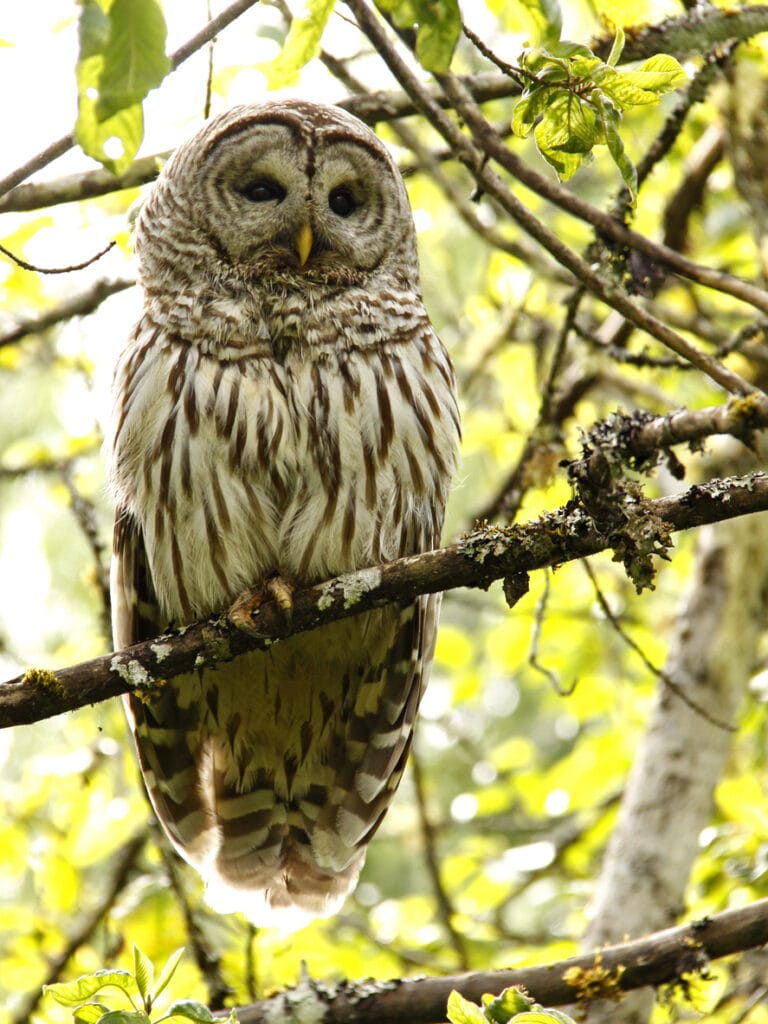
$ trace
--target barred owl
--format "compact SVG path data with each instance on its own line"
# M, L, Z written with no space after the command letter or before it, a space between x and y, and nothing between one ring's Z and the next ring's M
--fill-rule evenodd
M114 375L110 479L116 507L112 577L114 642L118 648L226 607L248 586L301 586L434 547L438 541L460 433L452 366L425 313L420 292L413 223L403 182L386 148L360 121L337 108L292 101L237 107L211 120L172 156L140 212L135 233L144 311L119 357ZM297 927L312 917L332 914L357 881L368 843L382 820L404 771L415 717L433 657L439 599L427 597L348 618L167 684L148 699L125 698L143 775L156 815L179 853L202 874L211 906L223 912L242 910L256 923Z

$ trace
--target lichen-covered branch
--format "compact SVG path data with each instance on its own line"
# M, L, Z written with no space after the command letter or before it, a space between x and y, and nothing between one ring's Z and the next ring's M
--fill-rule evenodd
M454 545L354 572L296 591L290 615L270 600L260 605L247 631L235 625L225 613L164 634L160 637L59 671L33 670L0 686L0 728L29 723L131 691L162 685L163 680L229 660L249 650L268 648L275 641L388 603L411 602L417 595L467 587L487 588L493 581L503 578L508 601L525 593L526 573L611 549L639 587L650 584L652 555L665 555L670 533L768 509L768 475L761 473L712 481L671 497L645 501L632 492L612 491L605 501L589 499L590 487L601 494L601 481L590 477L591 467L583 464L577 486L584 497L523 526L481 526Z
M704 919L553 964L493 972L473 972L453 976L325 985L306 978L294 989L269 999L236 1009L240 1024L264 1024L277 1020L311 1020L329 1024L359 1024L363 1021L375 1021L379 1024L429 1024L444 1019L449 993L454 989L477 1003L485 992L498 993L508 987L521 984L536 1001L547 1007L579 1002L585 1005L597 998L611 996L616 1000L625 992L647 986L674 983L686 975L704 971L711 960L756 947L768 941L768 899Z

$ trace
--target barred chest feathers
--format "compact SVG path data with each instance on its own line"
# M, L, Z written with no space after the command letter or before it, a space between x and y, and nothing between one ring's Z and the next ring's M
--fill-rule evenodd
M144 524L144 541L158 600L168 621L186 622L225 607L237 594L268 574L278 573L293 581L312 582L352 569L381 563L412 551L417 536L440 534L435 511L443 507L453 465L458 416L441 417L438 411L454 407L451 368L428 323L422 320L394 341L346 336L343 343L309 345L300 338L282 349L282 358L265 342L246 355L229 345L225 356L164 334L145 316L118 366L116 387L125 398L116 412L113 487L119 504ZM432 458L426 462L415 455L426 447Z

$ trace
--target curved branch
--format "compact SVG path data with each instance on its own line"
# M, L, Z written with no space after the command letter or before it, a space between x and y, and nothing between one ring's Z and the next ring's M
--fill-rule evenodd
M565 507L524 526L497 527L484 526L467 535L458 544L350 573L295 592L289 616L270 600L260 606L247 632L233 623L226 613L172 631L155 638L56 672L34 669L0 686L0 728L30 723L124 693L150 688L170 678L230 660L247 651L269 648L275 641L389 603L408 603L419 595L466 587L486 588L497 579L505 579L508 600L525 593L527 572L560 564L614 547L619 550L628 538L613 522L609 534L602 531L583 504L573 501ZM757 473L742 477L720 479L694 487L679 495L647 501L629 499L617 513L640 524L645 539L665 536L667 530L682 530L768 509L768 474Z
M236 1009L240 1024L264 1024L276 1020L314 1020L329 1024L356 1024L374 1019L378 1024L429 1024L444 1019L448 995L455 989L478 1003L484 993L498 993L505 988L521 984L536 1001L547 1007L580 1002L587 1003L603 997L618 999L624 991L676 982L687 974L705 971L708 961L765 944L768 939L768 898L743 907L553 964L492 972L474 972L446 977L434 977L329 986L304 978L297 988L264 1001Z

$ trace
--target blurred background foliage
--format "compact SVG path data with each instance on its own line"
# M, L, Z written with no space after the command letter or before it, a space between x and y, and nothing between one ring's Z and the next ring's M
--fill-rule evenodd
M529 594L510 613L497 585L487 593L455 591L446 596L433 677L423 705L412 766L370 852L360 885L339 916L293 935L255 930L239 917L218 917L204 906L197 876L171 855L153 824L117 701L0 735L0 1022L68 1019L67 1010L36 998L42 983L129 961L133 942L158 962L187 945L173 989L206 1002L247 1001L296 982L301 961L316 978L374 978L548 962L572 954L584 929L601 857L658 680L605 614L605 603L651 664L662 665L691 562L692 537L678 534L672 560L660 566L655 589L640 596L608 555L533 577ZM110 648L104 597L112 521L100 453L105 388L112 357L139 307L135 288L107 297L93 312L0 344L0 661L5 678L26 668L74 664ZM416 219L427 308L457 367L465 427L462 468L453 492L444 540L454 539L490 508L533 431L572 289L560 268L484 203L473 207L478 218L521 248L517 256L498 250L469 226L388 125L378 127L403 162ZM759 135L764 107L749 115L741 100L766 89L765 50L760 38L745 44L688 117L672 149L643 183L633 220L636 230L661 238L701 147L718 132L719 155L685 221L680 245L698 261L763 283L765 267L755 193L764 180L745 155L744 138ZM564 503L571 494L558 462L578 453L579 431L618 407L661 413L715 403L720 394L702 375L678 366L642 334L612 347L600 341L611 311L587 298L561 361L560 384L575 395L569 415L545 432L526 471L521 521ZM28 261L48 266L77 264L113 238L119 243L103 260L81 272L52 277L0 262L0 336L106 279L132 276L129 214L141 191L131 189L77 203L3 216L1 244ZM767 676L759 664L687 893L687 914L696 918L764 895L768 853L765 747ZM74 122L77 5L43 0L7 13L0 59L5 94L19 97L2 159L8 171ZM265 94L259 64L273 60L286 35L285 4L262 2L246 12L212 49L211 100L213 111ZM205 102L209 54L204 48L145 103L145 154L169 149L199 123ZM717 350L750 322L750 311L733 299L676 280L654 299L669 322ZM567 5L566 35L577 40L684 11L673 0L635 4L587 0ZM464 3L464 17L490 48L513 62L528 31L517 2ZM658 1018L736 1021L743 964L717 970L698 1008L673 994ZM340 12L329 20L322 44L371 88L394 88L382 64ZM598 152L568 186L591 204L608 209L622 182L607 154ZM679 99L674 94L625 118L624 144L635 162L643 156ZM592 229L526 192L525 203L578 252L593 243ZM205 3L165 0L170 50L206 22ZM319 60L313 60L290 92L334 101L346 91ZM487 61L463 38L452 63L459 74L489 69ZM760 336L734 363L748 377L765 371ZM468 201L473 187L460 165L441 163L446 180ZM54 165L48 176L91 170L94 164L76 151ZM538 170L551 175L529 138L509 144ZM514 99L483 105L492 123L509 124ZM647 491L662 495L683 486L661 469ZM440 149L431 132L415 118L408 122L424 146ZM702 473L700 457L682 453L690 483ZM756 1006L749 1022L767 1021L768 1012Z

